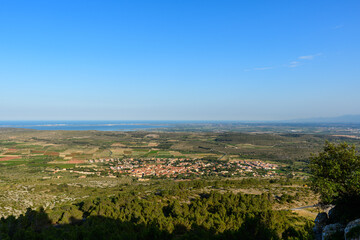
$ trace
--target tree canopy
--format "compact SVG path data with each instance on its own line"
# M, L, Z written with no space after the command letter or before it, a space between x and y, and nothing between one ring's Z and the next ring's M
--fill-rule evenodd
M230 192L222 194L210 191L188 201L181 201L177 195L170 198L153 194L141 199L137 194L121 193L115 196L90 198L78 203L63 206L52 209L36 211L29 209L25 214L18 217L11 216L0 219L0 239L113 239L164 239L168 240L195 239L213 239L217 240L224 239L271 239L275 240L279 239L311 239L312 233L312 222L302 217L288 211L272 210L272 194L255 195L235 194Z
M312 175L311 182L312 188L315 192L320 194L321 202L325 204L341 204L358 201L360 194L360 157L354 146L346 143L335 144L326 141L323 151L317 154L312 155L310 161L310 167Z

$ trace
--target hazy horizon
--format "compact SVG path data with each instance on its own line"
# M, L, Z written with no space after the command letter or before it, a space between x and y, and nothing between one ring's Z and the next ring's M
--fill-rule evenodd
M344 114L346 115L327 117L326 116L307 118L286 119L276 120L248 120L238 119L234 120L220 119L215 120L207 119L24 119L20 119L16 120L12 119L4 120L0 119L0 123L7 122L57 122L55 121L64 122L118 122L131 123L131 122L135 123L156 122L237 122L242 123L240 122L248 123L255 122L253 123L260 122L288 122L292 121L299 122L303 121L307 122L313 120L317 121L321 120L332 119L357 119L360 123L360 114L357 115L353 114Z
M360 71L358 60L360 53L360 2L353 0L344 2L284 1L253 1L249 2L233 1L179 1L105 1L22 1L4 1L0 5L0 90L0 121L15 120L113 120L212 121L276 121L360 114L360 93Z

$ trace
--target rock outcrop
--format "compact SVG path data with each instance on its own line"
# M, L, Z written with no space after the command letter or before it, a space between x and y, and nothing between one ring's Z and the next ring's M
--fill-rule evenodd
M338 239L338 238L343 236L344 234L344 230L345 226L339 223L334 223L336 224L331 224L327 225L323 228L322 235L322 240L330 240L335 238Z
M315 227L313 229L315 236L315 240L322 240L322 235L323 229L326 225L328 221L328 217L327 213L323 212L318 214L315 220Z
M345 240L360 240L360 219L356 219L356 220L349 222L346 226L345 231L344 229L344 234Z
M315 240L328 240L335 239L356 240L360 240L360 218L350 222L346 224L346 226L340 223L327 224L330 222L328 214L325 212L323 212L318 214L315 220L315 226L313 229L315 237Z

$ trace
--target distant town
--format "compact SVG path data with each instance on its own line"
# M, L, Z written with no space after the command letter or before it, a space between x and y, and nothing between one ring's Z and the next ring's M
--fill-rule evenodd
M114 158L105 158L101 159L92 159L87 161L90 163L103 163L108 165L109 175L114 177L116 174L127 175L141 179L142 178L156 177L161 178L171 178L199 176L209 176L213 175L218 176L264 176L268 177L278 175L275 170L278 170L278 165L263 162L258 160L254 161L248 160L212 161L209 161L201 159L177 158L127 158L122 159Z

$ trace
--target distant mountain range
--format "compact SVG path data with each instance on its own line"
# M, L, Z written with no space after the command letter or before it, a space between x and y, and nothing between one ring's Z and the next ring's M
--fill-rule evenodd
M300 119L296 119L287 121L285 122L302 123L360 123L360 115L343 115L342 116L334 117L330 117L314 118Z

